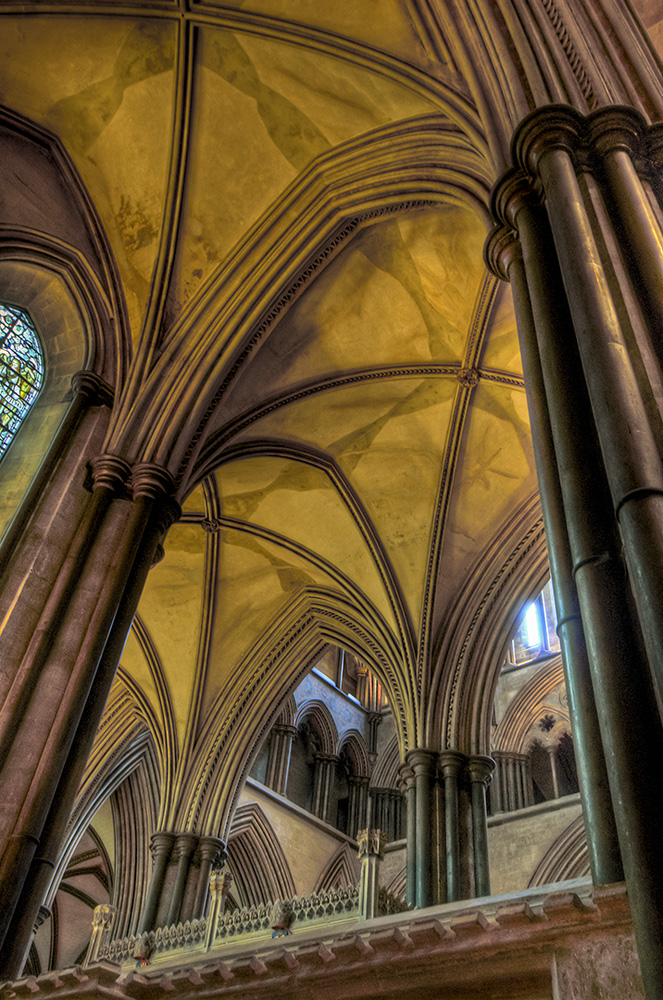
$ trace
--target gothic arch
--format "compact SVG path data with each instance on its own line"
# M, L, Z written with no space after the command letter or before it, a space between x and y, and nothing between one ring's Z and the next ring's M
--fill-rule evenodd
M261 902L292 899L296 893L294 881L287 861L272 827L258 803L248 803L237 808L231 827L228 842L228 861L235 880L235 889L243 906L251 906Z
M327 264L355 231L381 216L429 204L460 204L476 212L488 227L487 202L491 180L489 167L463 135L443 117L434 114L383 126L319 155L252 228L230 256L189 303L164 344L162 356L143 386L126 396L114 420L109 445L111 451L127 452L129 458L154 461L171 469L180 484L179 496L185 495L218 464L218 455L206 444L215 431L213 415L222 394L258 344L299 295L311 277ZM210 359L202 372L198 360L202 354ZM253 274L247 295L246 274Z
M399 770L401 763L401 755L397 736L395 733L378 758L371 774L370 788L388 788L399 789Z
M356 730L350 730L343 733L334 751L339 756L344 753L352 764L352 774L357 777L368 777L370 773L370 766L367 747L363 736Z
M590 875L590 868L583 816L581 814L560 834L546 852L538 864L529 881L528 886L542 885Z
M359 866L356 854L347 843L340 845L322 870L315 885L314 892L318 892L344 886L356 885L359 879Z
M456 602L451 619L439 628L427 723L431 746L454 749L473 754L490 752L490 715L496 686L513 622L523 602L540 591L548 575L547 553L538 497L536 493L523 503L500 528L478 562L476 568Z
M222 837L252 762L251 756L273 724L280 708L283 689L293 690L319 658L329 641L355 653L380 677L388 691L397 727L401 733L412 733L414 706L396 666L399 657L387 632L377 632L373 623L362 623L355 608L337 594L318 588L307 587L298 593L247 654L237 669L233 686L222 695L214 711L210 713L199 739L199 748L191 769L199 776L184 805L186 812L177 822L185 828L202 830ZM255 729L248 735L237 725L250 704L256 720ZM232 798L223 791L229 788L235 789Z
M316 700L309 700L301 705L296 714L294 722L295 727L299 727L302 723L307 722L311 725L320 741L319 751L325 754L335 754L338 742L338 735L335 723L330 711L322 701Z
M540 713L549 708L546 700L555 689L564 682L564 674L560 655L556 656L547 664L542 666L519 691L510 703L495 733L493 742L495 750L509 750L524 754L527 750L527 738ZM560 709L558 705L550 707L563 723L562 730L558 733L570 732L570 720L568 710Z

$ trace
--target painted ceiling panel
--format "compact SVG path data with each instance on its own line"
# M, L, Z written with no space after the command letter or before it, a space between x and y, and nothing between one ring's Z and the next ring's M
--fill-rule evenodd
M3 16L3 28L0 38L0 101L57 133L73 159L91 193L120 268L134 337L139 333L160 231L172 128L174 25L163 21L133 21L122 18L79 19L74 16L65 18L19 19ZM24 71L23 66L39 66L39 73Z
M133 627L128 636L122 655L120 667L139 688L164 730L166 727L161 708L154 675L138 640ZM140 610L142 614L142 604Z
M240 37L228 31L207 28L199 31L195 88L195 105L192 116L185 197L172 285L170 290L167 322L176 317L180 309L246 230L291 181L298 171L278 145L280 96L262 84L258 71L244 49Z
M408 597L410 610L416 623L420 611L425 569L430 541L430 529L457 381L453 378L404 379L365 383L319 394L284 407L252 425L250 436L279 437L311 444L324 449L334 458L359 496L376 528L401 585Z
M313 564L280 545L238 529L222 529L219 533L219 553L214 615L208 660L208 667L200 718L202 724L208 711L231 676L235 675L239 665L254 644L263 637L276 614L283 609L308 585L334 587L334 581Z
M438 587L439 608L445 603L443 595L446 590L449 601L457 597L461 584L480 553L509 511L537 487L525 395L523 390L481 382L474 390L463 443L457 467L455 486L449 507Z
M207 536L199 525L175 524L169 532L165 558L151 570L140 601L139 614L149 633L161 663L171 696L178 733L181 739L187 720L196 671L203 604L205 551ZM125 663L133 676L134 660ZM138 675L135 679L145 688L144 678Z
M225 412L233 415L263 399L305 381L332 376L348 370L403 364L462 362L469 324L483 270L480 252L484 237L483 227L471 211L449 206L422 210L376 223L358 234L324 270L289 311L232 385L224 400Z
M416 28L408 11L396 0L344 0L340 3L313 3L309 0L227 0L223 5L235 7L244 11L260 13L271 17L298 22L338 34L340 24L347 36L364 42L371 47L380 48L421 66L431 66L431 62L423 49ZM214 0L210 0L210 6L215 5ZM439 65L434 67L439 73Z
M491 315L480 364L482 368L491 368L522 376L522 365L514 314L511 287L500 281Z
M362 535L348 508L325 472L309 465L280 458L254 457L226 465L216 474L223 514L262 526L291 539L320 556L342 571L378 608L393 628L395 624L390 604L374 560Z

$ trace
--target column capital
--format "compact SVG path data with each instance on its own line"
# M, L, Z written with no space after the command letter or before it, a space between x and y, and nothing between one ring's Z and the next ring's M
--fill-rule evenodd
M639 153L645 143L647 131L647 123L639 111L632 107L617 105L597 109L586 117L587 138L592 148L600 155L615 150L623 150L631 154Z
M175 834L169 831L158 831L151 835L150 850L154 859L158 856L170 853L173 844L175 840Z
M445 750L440 753L438 759L438 765L444 777L457 777L461 772L465 766L468 759L466 755L460 752L452 750Z
M71 381L71 390L73 394L82 396L91 404L112 406L114 398L114 391L113 387L93 371L84 369L73 374Z
M663 123L659 122L650 126L648 130L646 145L646 151L651 163L659 167L663 165Z
M131 473L131 465L121 457L105 453L98 456L91 461L91 483L93 492L100 488L109 490L117 494L126 494L128 481Z
M336 764L340 762L340 757L337 755L320 751L314 753L314 760L321 763Z
M170 497L174 491L175 483L173 476L166 468L151 462L140 462L133 466L131 477L132 492L134 499L138 497L145 497L155 499L165 496Z
M466 766L466 771L470 781L480 783L486 786L490 784L495 767L495 763L494 759L488 756L480 755L473 755L468 758Z
M227 895L230 890L233 880L232 873L225 867L221 869L212 869L209 876L210 892L214 895Z
M554 104L537 109L526 117L517 128L512 141L512 152L514 163L523 170L532 175L537 177L540 160L545 154L554 150L564 150L572 158L578 153L583 144L585 130L583 116L575 109L568 105Z
M437 757L437 753L432 750L424 748L414 748L406 753L406 759L407 765L411 768L415 775L420 774L434 774Z
M514 260L522 258L522 252L517 233L510 226L499 224L493 228L486 239L483 250L484 261L489 271L496 277L506 282L510 281L510 271Z
M227 856L226 847L225 843L219 838L210 836L200 836L198 846L198 852L202 862L209 862L213 865L220 866Z
M516 221L517 215L521 208L527 205L537 205L541 203L540 191L535 187L532 178L526 174L523 169L510 168L499 178L492 190L490 204L492 214L494 218L508 228L517 230Z
M173 850L173 855L179 859L182 858L190 857L198 845L199 838L195 834L188 832L184 832L176 835Z

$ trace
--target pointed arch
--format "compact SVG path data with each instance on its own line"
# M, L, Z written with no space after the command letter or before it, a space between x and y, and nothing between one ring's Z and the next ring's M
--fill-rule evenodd
M315 885L314 892L348 886L355 886L359 880L360 870L356 852L350 848L349 844L345 843L340 845L322 870Z
M583 815L581 813L556 839L543 856L529 880L528 887L542 885L591 875Z
M363 777L368 778L370 771L370 764L368 754L368 748L362 734L357 730L348 730L342 735L334 752L339 756L343 754L347 757L352 767L352 774L357 777Z
M326 754L335 754L338 741L338 734L334 720L327 706L321 700L309 700L301 705L295 716L294 724L298 729L303 723L308 722L314 730L320 741L319 751Z
M262 636L247 653L235 672L232 683L220 695L201 733L192 771L198 776L184 804L185 811L177 821L182 828L199 830L223 837L251 763L251 755L273 724L280 709L284 690L294 690L323 652L329 642L349 650L363 660L385 685L393 708L395 723L405 744L413 739L416 727L416 704L410 689L412 680L403 673L398 649L388 631L364 620L357 608L337 593L319 587L306 587L296 593L288 604L264 630ZM255 720L255 728L249 732L239 724L249 711Z
M379 756L372 771L370 784L370 788L399 788L399 770L401 763L401 755L397 735L394 734L387 745Z
M554 690L564 683L564 674L561 656L555 656L550 662L542 666L518 692L508 706L503 717L498 726L493 738L493 748L498 751L508 750L520 753L526 752L526 740L541 713L548 708L546 700ZM567 730L571 726L568 711L562 711ZM560 715L560 706L551 706L556 715Z
M240 898L242 906L250 906L271 901L291 899L296 895L295 885L289 866L274 830L259 804L250 802L237 808L231 827L228 842L228 862L234 875L236 891Z

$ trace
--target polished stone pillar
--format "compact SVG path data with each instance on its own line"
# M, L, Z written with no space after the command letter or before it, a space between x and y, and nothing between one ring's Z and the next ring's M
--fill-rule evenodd
M481 755L469 756L466 765L466 772L470 783L471 801L474 888L474 895L478 897L490 895L490 870L488 848L486 790L492 779L495 763L492 758Z
M528 264L527 274L520 246L511 229L495 229L486 246L486 255L496 273L511 281L523 368L526 375L527 399L558 623L557 628L565 676L592 875L597 886L622 879L623 871L578 594L573 572L573 564L556 451L567 440L572 450L577 419L577 393L583 401L587 395L582 387L560 398L555 386L551 386L556 431L554 435L541 362L536 323L540 328L542 341L553 343L552 352L565 350L555 347L557 330L569 328L571 324L555 262L555 253L544 216L534 205L529 185L521 175L507 175L493 197L498 215L519 229ZM533 788L528 764L527 785L529 804L533 804ZM567 381L562 371L570 363L560 365L561 389ZM579 366L579 361L570 361L572 372ZM579 467L586 461L581 454Z
M153 929L155 923L161 897L166 871L175 839L175 834L168 831L159 831L152 835L150 846L153 861L152 874L147 894L139 923L139 934Z
M465 765L465 756L454 751L448 750L440 753L438 761L444 787L444 810L446 869L446 901L451 902L462 898L461 877L461 853L459 797L459 780Z
M573 565L613 803L645 989L650 1000L663 996L663 947L658 929L663 919L663 871L659 862L663 820L658 804L663 797L663 782L659 764L663 751L660 704L663 657L663 635L660 612L663 596L663 471L657 444L661 419L647 403L642 367L634 367L632 337L625 334L613 294L614 276L607 276L593 225L611 225L585 204L584 192L591 189L591 178L581 186L575 169L588 169L587 126L571 108L556 106L533 113L519 128L513 143L515 162L541 184L554 241L552 254L545 248L546 227L528 211L520 210L515 221L521 240L552 427ZM606 233L606 246L615 245L615 233ZM622 544L629 574L623 573ZM640 628L645 641L646 658L641 647ZM563 284L557 278L558 263L562 270Z
M414 773L411 767L406 765L400 767L400 776L403 783L406 803L406 901L411 908L417 905L417 891L416 887L417 875L416 811L416 786Z
M201 919L205 915L211 868L219 868L226 857L225 843L218 838L209 836L201 836L198 845L199 869L191 917Z
M406 762L414 773L415 800L414 833L416 865L416 906L420 908L432 905L435 901L434 897L432 823L433 788L436 774L436 754L428 749L417 748L407 753Z
M6 806L1 825L5 845L0 866L0 880L5 906L0 916L0 967L6 976L18 975L35 914L41 902L103 709L147 573L164 530L180 510L167 497L173 481L165 470L146 464L131 468L114 456L100 456L93 464L91 483L92 493L41 615L41 626L35 630L4 702L1 738L0 785ZM164 521L164 504L170 509Z
M196 835L189 833L181 833L176 835L171 854L176 860L176 873L165 924L169 926L177 923L180 919L180 913L184 896L184 892L187 880L191 858L198 844L198 839Z
M358 845L358 855L361 865L361 869L359 889L359 911L360 919L372 919L378 916L379 874L380 863L383 859L385 839L383 833L378 829L364 829L359 832L357 837Z

